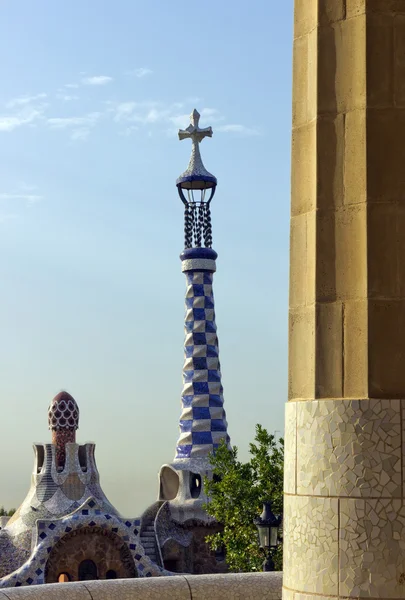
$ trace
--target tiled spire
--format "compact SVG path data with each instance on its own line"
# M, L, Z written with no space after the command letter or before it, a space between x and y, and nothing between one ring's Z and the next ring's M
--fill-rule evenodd
M214 135L211 127L200 128L199 123L200 115L195 108L190 117L190 125L185 129L179 131L179 140L192 139L192 150L188 169L176 180L178 191L185 208L185 249L181 255L182 269L186 276L187 287L186 294L185 334L182 403L182 412L180 420L180 436L178 440L175 461L186 461L195 459L207 463L208 455L217 448L222 439L229 443L225 412L223 406L223 397L213 291L213 275L216 269L217 254L212 248L212 234L210 205L217 186L217 178L204 168L199 147L203 139Z
M217 254L214 250L205 248L195 248L184 251L181 256L183 272L185 272L187 284L186 293L185 335L183 377L182 410L180 421L180 436L178 440L175 460L207 458L208 454L214 450L223 439L229 444L225 411L223 407L223 390L221 379L218 342L213 293L213 276Z

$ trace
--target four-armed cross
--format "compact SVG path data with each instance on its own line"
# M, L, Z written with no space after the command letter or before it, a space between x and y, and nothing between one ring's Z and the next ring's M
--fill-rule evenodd
M212 137L213 132L211 127L199 128L198 124L199 124L200 115L196 109L194 109L190 116L190 125L184 130L179 130L178 135L180 140L191 138L194 146L196 142L200 143L205 137Z

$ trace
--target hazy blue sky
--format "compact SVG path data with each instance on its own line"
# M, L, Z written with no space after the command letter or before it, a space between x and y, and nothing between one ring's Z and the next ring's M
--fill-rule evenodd
M226 408L231 438L245 458L258 421L271 431L283 429L287 384L287 333L291 92L291 59L293 0L269 1L101 0L3 0L0 4L0 362L0 504L18 506L28 490L33 461L31 442L48 442L47 407L54 394L65 388L77 399L82 413L78 442L94 441L102 483L110 500L127 516L135 516L156 499L158 469L173 459L178 432L183 354L184 278L178 256L183 247L183 212L175 185L176 177L187 167L191 143L177 141L176 128L187 126L189 113L195 107L202 113L201 126L213 125L214 136L201 144L205 167L219 178L218 190L212 206L213 246L219 255L214 287Z

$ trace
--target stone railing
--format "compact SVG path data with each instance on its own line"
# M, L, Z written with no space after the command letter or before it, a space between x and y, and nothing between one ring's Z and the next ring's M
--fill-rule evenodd
M166 597L172 600L240 600L248 599L261 600L281 600L282 576L281 572L273 573L260 573L205 575L182 575L171 577L165 577L113 580L52 584L37 586L10 588L0 591L0 600L56 600L106 600L117 598L128 600L161 600Z

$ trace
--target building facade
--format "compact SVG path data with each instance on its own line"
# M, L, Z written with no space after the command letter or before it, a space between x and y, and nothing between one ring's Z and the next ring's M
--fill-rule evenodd
M35 459L30 488L23 503L0 531L0 588L69 581L157 576L168 573L147 554L141 540L142 518L124 519L108 500L102 489L95 459L95 445L89 443L82 445L76 443L76 431L79 425L79 408L72 396L66 392L62 392L53 399L48 412L48 420L52 435L52 443L34 445Z
M204 489L204 477L212 477L210 454L222 443L229 444L223 398L213 291L213 275L216 269L217 254L212 248L212 235L210 205L216 189L217 179L204 168L199 147L201 141L212 134L212 128L199 128L199 113L193 110L190 127L179 132L180 139L191 138L192 152L188 169L177 179L177 188L185 210L185 248L181 255L182 269L186 277L186 303L182 404L179 437L173 462L163 465L160 471L158 500L149 507L140 518L123 518L107 499L101 487L95 460L95 444L76 444L76 431L79 425L79 408L73 397L63 391L53 399L48 411L48 421L52 436L51 443L34 445L35 459L30 489L25 500L13 516L0 522L0 587L6 587L67 581L158 576L182 572L195 573L212 573L226 571L223 557L210 551L205 541L206 534L217 532L220 526L206 513L204 506L208 499Z

